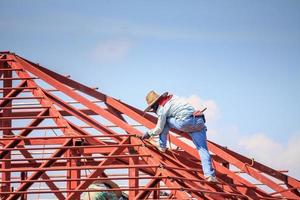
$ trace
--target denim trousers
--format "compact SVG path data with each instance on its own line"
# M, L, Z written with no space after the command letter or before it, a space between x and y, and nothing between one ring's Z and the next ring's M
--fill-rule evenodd
M207 129L204 122L202 117L197 117L191 116L189 117L184 119L168 118L165 126L162 132L159 136L159 143L160 147L165 148L166 148L167 140L167 136L170 128L172 128L189 133L189 134L193 141L200 155L202 166L205 178L206 177L215 175L215 172L212 166L211 156L208 150L207 145L207 140L206 133Z

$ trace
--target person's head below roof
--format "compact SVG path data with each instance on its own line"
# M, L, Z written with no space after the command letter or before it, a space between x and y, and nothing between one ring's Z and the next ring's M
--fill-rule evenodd
M120 189L120 187L114 182L110 180L96 180L98 181L94 181L93 184L97 185L98 184L103 184L109 188L114 189ZM120 198L122 195L122 191L120 190L115 190L117 191L113 191L111 192L115 193L118 198Z
M148 105L146 109L145 108L144 112L148 112L152 110L156 110L154 109L153 109L157 104L160 99L168 95L168 92L166 92L160 95L155 92L156 91L151 90L146 96L146 101Z

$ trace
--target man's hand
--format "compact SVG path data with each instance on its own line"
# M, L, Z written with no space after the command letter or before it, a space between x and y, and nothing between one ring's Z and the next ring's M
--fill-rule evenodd
M148 133L147 131L145 134L144 132L144 134L141 138L142 140L149 139L151 137Z

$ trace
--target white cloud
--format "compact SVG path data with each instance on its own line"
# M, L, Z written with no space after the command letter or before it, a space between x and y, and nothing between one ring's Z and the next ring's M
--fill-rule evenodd
M132 49L133 44L131 41L124 39L109 39L111 40L100 41L93 51L92 52L92 58L98 62L105 63L117 62L122 60L129 54L131 47Z
M201 110L205 108L206 106L207 110L205 112L205 116L208 122L209 121L215 121L219 119L220 117L220 112L218 107L215 101L208 99L209 100L205 100L196 95L192 95L185 99L189 102L189 103L193 105L196 109L201 109Z
M247 154L252 157L256 160L266 164L273 168L283 170L289 170L289 174L300 177L299 168L300 170L300 161L299 157L300 153L300 136L299 134L290 137L287 144L278 143L271 138L265 134L261 133L260 134L256 134L246 137L241 137L238 143L245 152Z

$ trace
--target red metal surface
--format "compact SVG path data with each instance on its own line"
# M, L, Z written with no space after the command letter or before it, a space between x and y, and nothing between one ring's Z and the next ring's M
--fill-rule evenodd
M199 156L194 147L186 143L186 139L191 140L186 134L171 130L171 143L175 147L162 154L152 143L141 141L137 136L146 130L155 126L156 118L148 114L144 116L142 111L132 106L115 99L71 79L9 52L0 52L0 147L1 199L80 199L85 192L89 191L88 187L95 181L111 180L118 184L120 188L108 189L108 191L122 190L130 199L300 199L299 189L300 181L282 172L271 168L230 150L210 141L208 145L213 157L213 162L217 173L218 183L214 184L206 181L203 175Z

